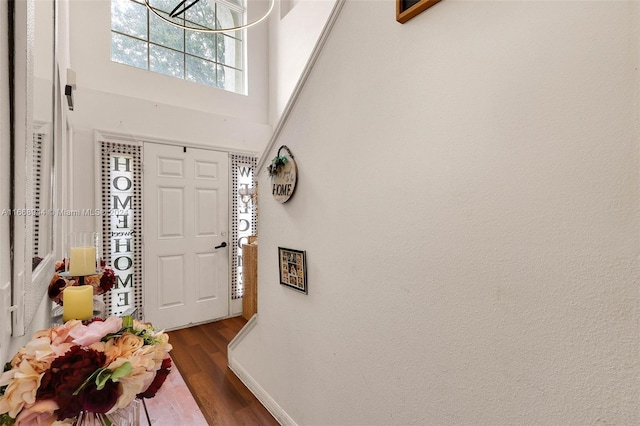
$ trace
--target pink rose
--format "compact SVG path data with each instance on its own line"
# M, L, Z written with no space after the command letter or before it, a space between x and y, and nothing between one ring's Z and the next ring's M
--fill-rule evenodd
M80 325L72 329L69 334L75 344L85 346L89 346L101 340L105 335L119 331L122 327L122 318L113 316L112 316L103 321L95 321L87 325Z
M55 421L55 417L54 412L59 408L55 401L51 400L40 400L29 406L25 406L18 416L15 424L16 426L27 425L49 425Z

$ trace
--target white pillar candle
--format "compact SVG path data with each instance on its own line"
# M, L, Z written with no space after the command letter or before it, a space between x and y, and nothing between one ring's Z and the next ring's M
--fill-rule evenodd
M69 274L73 276L95 275L96 271L96 247L92 246L87 246L85 247L71 247L69 255Z
M63 321L66 322L72 319L85 320L90 319L93 314L93 287L89 285L85 285L81 286L71 286L64 289L63 294Z

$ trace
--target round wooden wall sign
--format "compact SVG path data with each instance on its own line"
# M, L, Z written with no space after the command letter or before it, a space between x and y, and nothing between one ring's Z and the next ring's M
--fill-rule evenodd
M284 145L279 148L277 156L273 160L268 170L272 180L272 195L276 201L283 203L287 202L292 196L295 190L297 179L297 167L293 156L290 150ZM286 154L281 153L286 149Z

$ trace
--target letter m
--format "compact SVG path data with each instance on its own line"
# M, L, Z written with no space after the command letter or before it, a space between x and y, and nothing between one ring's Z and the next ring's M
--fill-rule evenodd
M124 199L124 203L122 200L118 195L113 195L113 209L131 209L132 207L132 196L128 196ZM117 205L120 204L120 206Z
M128 274L124 282L122 280L120 276L116 276L117 281L116 282L115 288L126 288L128 287L133 288L133 286L132 282L133 274Z

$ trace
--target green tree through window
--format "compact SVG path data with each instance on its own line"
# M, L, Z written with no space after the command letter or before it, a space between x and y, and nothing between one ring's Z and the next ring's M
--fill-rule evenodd
M244 93L244 31L232 31L221 33L206 33L181 29L163 21L148 10L143 0L111 0L111 60L120 63L183 79L197 83L239 93ZM236 27L244 24L245 12L243 0L201 0L179 17L169 18L168 14L175 6L177 0L150 0L150 5L163 16L182 24L186 21L189 25L209 29L220 29Z

